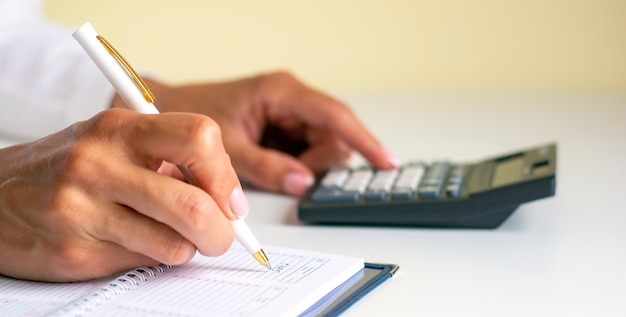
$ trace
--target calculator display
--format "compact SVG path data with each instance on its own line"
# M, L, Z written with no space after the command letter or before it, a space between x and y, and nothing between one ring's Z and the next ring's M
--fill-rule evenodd
M494 171L492 182L492 186L494 187L507 185L519 180L522 176L524 160L523 154L519 154L502 160L498 160L495 162Z

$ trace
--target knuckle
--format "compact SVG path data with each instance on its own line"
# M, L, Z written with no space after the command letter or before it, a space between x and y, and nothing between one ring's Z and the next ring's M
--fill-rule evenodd
M102 179L100 175L109 174L112 167L108 165L99 143L85 142L78 142L68 146L59 159L57 170L51 173L55 173L53 186L56 190L55 195L59 196L60 203L65 199L70 199L67 201L76 201L79 190L89 188L102 187Z
M51 252L52 256L49 260L49 266L56 269L60 279L65 277L80 280L85 279L90 277L90 274L98 275L99 272L92 272L88 268L93 267L92 258L90 253L69 243L60 243L55 246L51 247Z
M256 84L260 91L266 88L281 87L289 87L299 82L297 78L291 73L287 71L283 70L279 70L267 74L263 74L256 77Z
M72 179L78 179L92 168L97 162L96 158L93 155L94 151L93 146L86 143L77 143L70 146L65 153L64 161L61 168L60 176Z
M208 147L213 148L217 143L221 142L222 137L221 134L221 130L218 124L213 120L207 117L197 116L197 120L192 120L190 124L187 127L186 134L189 140L197 146L201 148L206 148Z
M188 195L179 201L182 201L181 208L185 226L185 229L194 232L202 232L211 224L210 213L211 208L217 208L208 201L205 196L194 191L194 193Z
M61 151L55 157L60 164L61 171L60 175L68 175L72 176L83 175L90 175L86 171L96 170L104 165L103 152L107 150L111 145L112 137L119 132L120 125L113 120L101 118L117 116L114 112L120 113L119 108L118 111L106 111L85 122L78 123L73 127L74 132L69 142L66 142Z
M350 146L340 140L335 140L334 144L338 158L342 161L348 160L352 155L352 150Z
M163 245L162 252L163 263L171 265L179 265L185 263L191 259L194 255L196 250L194 246L178 234L173 234L167 237Z
M42 214L49 227L55 228L55 230L72 231L81 226L81 217L76 216L84 214L85 205L84 198L79 192L70 187L62 187L55 190L51 197L47 212Z
M335 122L339 125L348 125L355 120L354 114L351 109L338 102L334 102L332 106L333 110L328 112L328 116L326 122Z
M296 77L291 73L289 71L283 70L279 70L266 75L268 79L273 80L280 82L290 82L297 81Z
M106 132L112 132L117 131L120 123L125 120L124 118L132 113L128 110L116 108L117 109L109 109L101 112L96 115L90 119L84 122L83 130L93 133Z

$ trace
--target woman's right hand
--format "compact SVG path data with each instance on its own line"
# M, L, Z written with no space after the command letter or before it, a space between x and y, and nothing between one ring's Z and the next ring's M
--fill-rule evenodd
M79 281L105 276L135 267L165 264L181 264L191 259L197 250L206 256L216 256L226 251L233 241L233 230L229 220L248 214L248 204L222 142L219 126L211 119L203 115L176 113L146 115L123 109L110 109L87 121L77 123L60 132L33 142L0 149L0 274L22 279L49 281ZM184 181L174 164L189 167L199 187L195 187Z

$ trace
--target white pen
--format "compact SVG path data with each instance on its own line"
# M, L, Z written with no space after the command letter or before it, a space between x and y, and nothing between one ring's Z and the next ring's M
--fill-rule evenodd
M73 36L80 44L94 62L112 84L125 102L136 111L148 114L158 114L159 112L153 103L155 99L145 83L130 65L108 41L98 34L89 22L87 22L73 33ZM261 264L271 269L268 258L255 237L243 219L231 220L234 229L235 237L244 248ZM186 177L190 184L197 185L197 181L193 177L187 168L179 165L178 167L182 174Z

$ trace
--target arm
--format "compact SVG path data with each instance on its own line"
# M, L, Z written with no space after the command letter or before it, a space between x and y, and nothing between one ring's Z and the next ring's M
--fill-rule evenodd
M100 111L108 108L114 95L114 90L97 68L71 36L71 30L42 19L40 1L19 0L15 1L5 0L0 2L0 134L11 136L17 141L27 141L52 133L66 127L75 122L89 118Z

